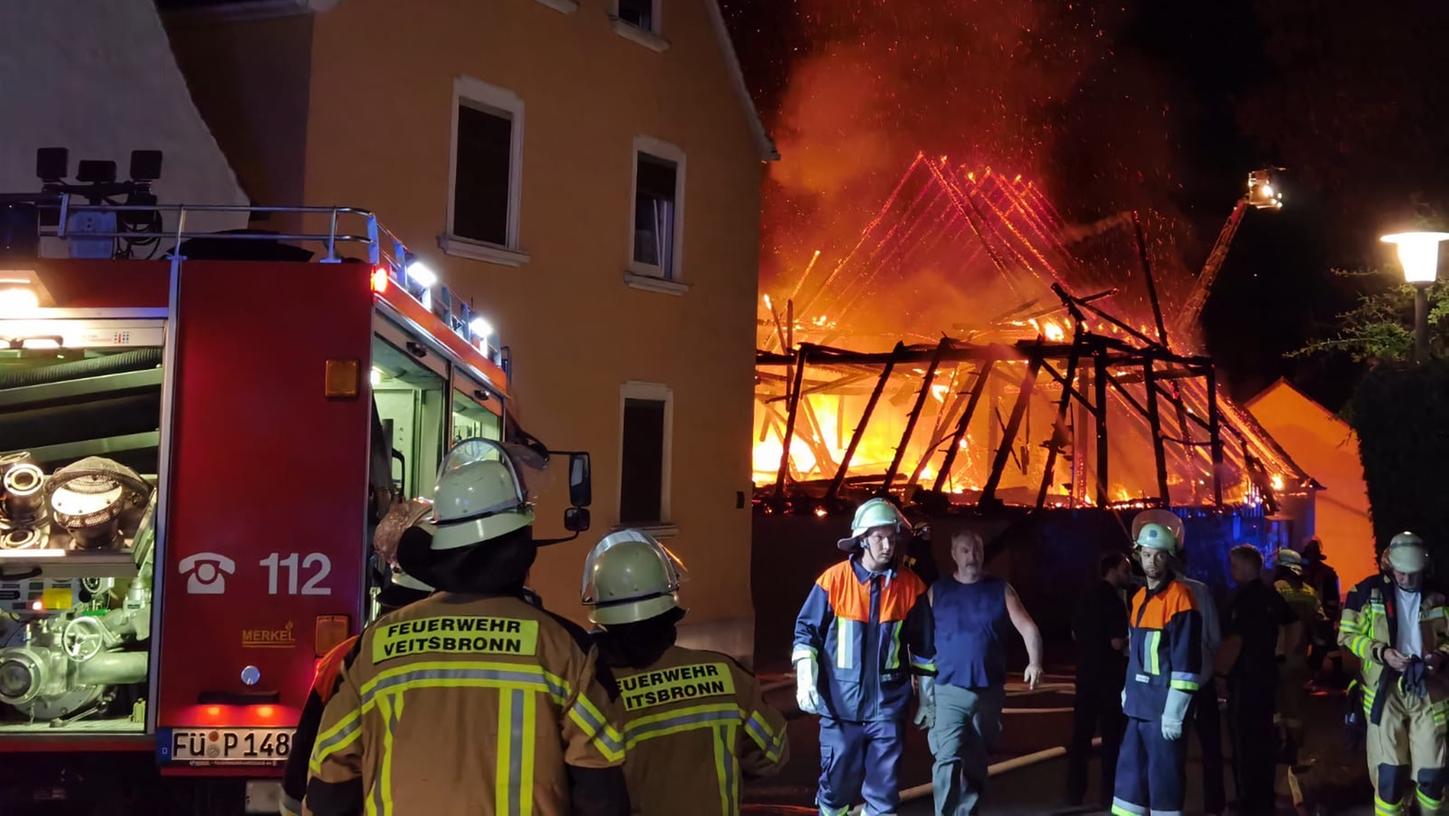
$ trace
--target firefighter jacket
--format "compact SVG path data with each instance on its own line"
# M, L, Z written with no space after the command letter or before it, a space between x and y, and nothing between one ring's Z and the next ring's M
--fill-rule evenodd
M1371 722L1378 724L1384 703L1383 691L1398 680L1398 673L1386 665L1383 659L1384 651L1395 646L1398 622L1394 582L1390 575L1380 574L1364 579L1349 592L1340 617L1338 642L1361 660L1361 680L1364 708ZM1419 623L1425 655L1435 650L1449 657L1449 609L1442 594L1424 590L1420 603ZM1449 681L1442 672L1429 675L1428 692L1436 725L1444 725L1449 709Z
M341 682L326 707L311 758L305 808L318 816L361 813L404 816L490 813L547 816L560 816L570 809L569 766L583 770L622 765L624 748L619 730L605 719L610 700L595 674L596 653L583 630L515 596L481 596L443 592L384 616L364 631L355 656L341 671Z
M615 669L620 692L615 704L615 721L620 722L626 748L625 771L632 813L647 816L690 813L734 816L740 812L741 778L772 775L782 768L788 756L787 726L781 714L763 701L759 684L753 675L723 654L672 646L647 669Z
M872 574L861 565L857 555L826 570L814 584L796 620L792 663L808 656L816 660L819 667L818 680L826 717L853 722L896 721L904 718L912 697L911 674L930 676L936 675L933 621L924 583L913 571L892 569Z
M340 681L340 674L345 662L355 656L359 636L354 635L346 639L319 659L312 687L306 700L291 742L291 749L284 768L282 785L283 793L281 816L299 816L307 785L309 760L326 703L331 699Z
M1129 659L1125 689L1124 712L1130 717L1146 720L1155 720L1161 717L1170 700L1185 708L1185 695L1189 698L1198 691L1203 654L1201 640L1201 616L1189 587L1173 576L1155 590L1145 586L1133 596L1129 617Z

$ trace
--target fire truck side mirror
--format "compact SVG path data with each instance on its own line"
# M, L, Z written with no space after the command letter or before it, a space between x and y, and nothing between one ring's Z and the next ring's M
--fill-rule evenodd
M587 508L591 503L591 466L590 455L586 452L570 453L569 464L569 480L570 502L575 508ZM587 514L585 514L585 527L579 529L587 529Z
M565 530L576 534L588 530L591 522L590 512L587 508L577 507L571 507L565 510L564 519Z

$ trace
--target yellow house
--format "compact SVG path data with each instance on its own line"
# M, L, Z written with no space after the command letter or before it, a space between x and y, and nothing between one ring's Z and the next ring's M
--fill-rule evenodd
M1301 393L1285 380L1280 379L1247 402L1246 406L1255 418L1305 471L1312 474L1322 490L1311 490L1306 535L1318 535L1327 561L1339 574L1341 591L1345 592L1360 580L1376 572L1374 536L1357 436L1348 424L1318 403Z
M602 533L621 525L649 527L684 559L694 577L681 594L690 612L683 638L742 655L751 649L749 455L762 163L776 157L748 94L716 0L256 0L228 3L162 0L172 45L199 106L253 202L347 204L375 210L455 294L488 320L511 355L516 405L528 430L554 447L588 450L593 456L593 529L579 540L543 550L531 580L550 608L576 618L582 557ZM558 535L561 528L553 514L540 520L539 535Z

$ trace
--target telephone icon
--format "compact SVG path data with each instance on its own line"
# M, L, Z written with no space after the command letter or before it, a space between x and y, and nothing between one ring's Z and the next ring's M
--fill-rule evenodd
M225 556L208 552L202 552L183 558L178 565L182 574L188 576L187 587L188 594L218 595L225 593L225 575L234 573L236 568L235 561Z

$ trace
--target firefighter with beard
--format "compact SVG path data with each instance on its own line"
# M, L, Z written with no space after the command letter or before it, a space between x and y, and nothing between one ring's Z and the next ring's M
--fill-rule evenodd
M899 768L904 748L904 729L916 677L917 725L928 729L934 722L935 651L932 616L925 583L911 570L897 568L898 555L912 529L900 511L884 498L864 501L853 518L851 534L836 545L850 556L822 573L813 585L797 618L792 653L797 682L797 702L802 713L819 715L822 767L816 802L823 816L843 816L863 794L867 816L894 814L899 801Z
M1407 793L1415 785L1421 815L1432 816L1445 813L1446 763L1445 717L1449 704L1449 680L1444 676L1449 653L1449 611L1443 595L1424 586L1428 556L1423 540L1411 532L1395 534L1385 552L1385 572L1366 579L1351 589L1341 613L1338 642L1361 660L1360 681L1368 724L1366 744L1369 773L1375 789L1376 816L1395 816L1408 812Z
M324 816L379 814L444 816L475 813L620 816L629 812L622 768L624 748L619 730L606 719L613 683L596 665L596 655L586 631L525 601L524 582L538 550L532 535L533 512L521 472L523 457L494 442L470 438L450 449L440 469L431 528L412 526L401 536L397 562L409 575L438 589L431 597L384 616L364 631L326 708L311 759L304 811Z
M1180 543L1170 528L1153 522L1142 526L1136 538L1136 553L1147 579L1147 585L1133 596L1129 613L1129 661L1122 699L1127 726L1118 760L1112 816L1140 816L1182 813L1185 795L1186 745L1182 731L1193 696L1198 692L1202 658L1202 621L1191 590L1177 575L1172 564Z
M615 709L626 746L625 774L633 812L642 816L668 816L685 813L736 816L740 811L742 777L763 777L780 771L789 756L784 716L766 703L755 676L724 654L675 646L677 623L685 616L676 596L685 572L683 564L663 545L643 531L627 529L609 534L596 545L585 562L581 601L591 608L590 619L602 628L595 633L601 659L610 667L621 689Z

